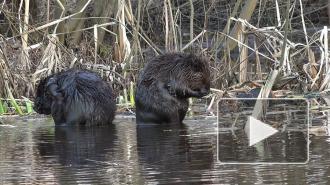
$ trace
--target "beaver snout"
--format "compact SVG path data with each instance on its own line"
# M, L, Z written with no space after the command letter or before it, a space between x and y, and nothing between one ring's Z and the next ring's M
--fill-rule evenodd
M209 94L210 93L210 89L208 88L202 88L200 91L201 96L205 96Z

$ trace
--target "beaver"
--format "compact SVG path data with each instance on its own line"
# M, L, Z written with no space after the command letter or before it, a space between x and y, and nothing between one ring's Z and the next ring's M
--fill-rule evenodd
M56 125L66 124L69 125L92 125L107 124L112 122L114 118L116 109L115 98L111 85L104 81L103 81L101 77L92 71L86 70L71 69L66 71L60 72L49 76L41 80L37 88L34 109L37 113L49 115L51 114L54 120Z
M193 97L200 98L208 94L210 90L210 77L209 60L205 57L190 53L188 54L184 53L177 52L173 53L167 53L156 57L146 64L139 77L137 84L135 97L136 105L136 115L137 123L181 123L185 116L188 109L188 98Z

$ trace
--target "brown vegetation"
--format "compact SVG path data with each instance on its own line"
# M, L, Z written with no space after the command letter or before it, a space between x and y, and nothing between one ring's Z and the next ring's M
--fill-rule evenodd
M3 1L0 6L0 96L5 100L21 99L25 97L31 98L34 93L35 87L40 79L55 72L71 67L92 69L101 73L106 80L114 81L115 88L119 97L119 104L128 107L134 104L133 97L134 85L139 71L151 57L165 51L180 51L199 50L208 55L212 60L213 92L222 94L226 92L230 93L242 89L248 90L256 85L261 86L265 84L269 89L263 92L267 94L271 88L275 90L287 90L294 94L304 94L314 91L327 91L330 79L329 66L328 28L323 26L329 25L329 2L324 0L258 1L252 0L244 1L222 0L182 1L158 0L154 1L122 0L65 0L53 1L49 0L31 1L27 0ZM291 9L286 11L286 1Z

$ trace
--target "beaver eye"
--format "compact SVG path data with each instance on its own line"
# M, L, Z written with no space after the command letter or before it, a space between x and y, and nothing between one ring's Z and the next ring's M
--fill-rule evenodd
M196 91L198 91L196 92L200 91L200 88L194 88L191 90Z

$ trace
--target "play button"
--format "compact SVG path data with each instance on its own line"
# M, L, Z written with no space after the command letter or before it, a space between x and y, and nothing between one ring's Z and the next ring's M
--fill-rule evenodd
M262 107L262 120L258 117L254 116L255 103L258 99L244 98L221 98L217 105L217 160L222 164L307 164L309 157L309 126L310 122L309 117L316 117L320 112L315 113L310 112L310 102L305 99L284 98L260 99L265 106ZM270 123L277 124L274 127Z
M249 116L245 127L245 131L248 137L249 141L249 146L252 146L261 141L273 135L279 131L270 126L258 120L251 116Z

